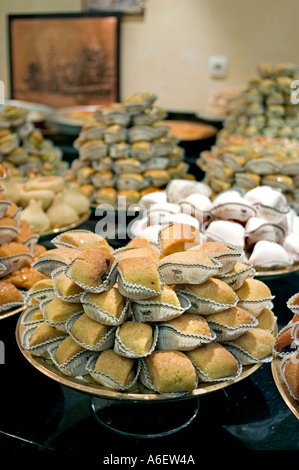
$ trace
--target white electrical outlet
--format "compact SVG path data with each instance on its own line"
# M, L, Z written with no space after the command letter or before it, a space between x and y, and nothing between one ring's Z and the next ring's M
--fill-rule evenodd
M210 77L221 78L222 78L226 77L227 73L228 65L228 60L226 57L222 56L213 56L209 58L209 65Z

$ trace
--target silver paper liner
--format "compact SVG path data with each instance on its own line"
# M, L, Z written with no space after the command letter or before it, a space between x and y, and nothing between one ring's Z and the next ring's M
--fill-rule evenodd
M141 367L138 359L137 364L136 373L134 378L129 384L125 386L116 381L116 380L108 375L95 370L94 371L94 367L98 357L97 353L91 357L88 362L86 368L88 372L96 382L103 386L113 389L121 391L125 391L130 389L136 383L140 373L140 369Z
M284 240L285 234L284 229L280 226L276 224L265 222L255 229L250 231L245 231L245 235L244 235L247 240L248 245L252 245L260 240L264 240L271 241L276 243L280 243Z
M231 273L229 272L215 276L216 277L221 280L227 283L233 290L237 290L238 289L242 286L246 279L250 278L254 278L256 274L255 270L251 264L246 262L242 262L247 266L245 268L236 272Z
M245 300L238 300L237 305L241 308L252 314L256 316L258 316L264 308L268 307L269 303L276 297L274 296L270 296L270 297L258 300L251 300L253 301Z
M21 324L25 326L30 325L36 325L44 321L43 318L39 320L32 320L32 317L35 312L35 311L39 309L39 305L38 304L31 306L26 308L26 309L23 313L21 319Z
M224 342L222 343L226 348L231 350L235 357L239 359L243 365L262 363L267 363L271 362L273 358L272 354L269 355L261 359L256 358L250 354L242 348L228 341L229 342Z
M51 273L51 277L53 281L54 291L57 297L66 302L77 303L81 303L81 297L83 293L83 291L77 294L70 296L63 296L58 290L56 285L56 281L60 274L65 272L65 267L60 267L56 269Z
M147 299L155 296L161 294L164 288L165 283L162 277L160 277L162 285L160 291L156 291L145 287L141 285L134 284L126 282L123 277L122 273L119 267L117 269L118 275L117 279L119 292L125 297L134 300L138 300Z
M226 250L221 250L216 252L206 253L211 259L216 260L221 263L221 267L217 276L218 277L229 272L233 268L237 261L239 261L243 253L243 249L242 247L224 242L228 249ZM195 250L196 247L192 248Z
M50 358L50 355L48 350L49 346L61 341L61 339L65 338L65 335L61 335L61 336L32 347L30 347L30 342L33 334L38 325L34 324L26 327L21 337L21 344L24 349L29 352L33 355L45 358L46 359Z
M211 208L210 212L213 217L222 219L231 220L236 220L244 222L248 220L251 217L255 216L257 212L255 208L245 204L233 202L226 202L228 203L223 203L216 205L216 204Z
M104 282L100 285L96 287L87 285L77 281L71 277L71 271L73 263L77 260L73 260L70 265L68 265L65 271L65 275L72 281L84 290L84 291L92 293L99 293L105 291L109 289L115 284L117 277L117 266L118 262L116 261L112 264L111 268L107 277Z
M283 210L279 210L274 207L269 206L259 203L254 203L253 205L257 210L257 214L258 216L267 220L270 222L278 224L289 212L291 208L288 206Z
M46 323L50 326L58 330L63 332L67 332L67 323L69 319L75 316L78 316L78 314L83 314L83 309L82 307L82 311L72 314L72 316L65 320L60 322L54 322L49 320L47 315L47 311L46 311L48 304L54 299L52 298L48 299L46 299L40 302L39 306L43 314L43 318Z
M44 257L38 259L32 263L32 267L33 267L41 273L47 276L47 277L51 277L52 272L56 269L60 267L67 267L69 263L65 260L62 260L59 258L52 257L48 256L49 257L44 256Z
M9 226L1 226L0 231L0 245L5 244L10 242L18 235L19 231L20 230L16 227L12 226L7 225Z
M242 363L237 355L232 351L230 347L226 346L225 346L227 350L228 350L233 354L236 359L238 363L238 369L236 374L235 375L214 379L209 376L204 372L190 359L190 360L195 368L196 372L199 382L221 382L229 380L233 380L238 377L241 373L243 368Z
M210 258L213 263L213 266L208 264L200 263L169 262L163 263L163 259L159 262L158 266L166 284L200 284L204 282L211 277L219 273L222 267L222 265L218 260Z
M283 358L281 363L280 366L280 373L283 380L286 386L288 391L291 396L295 401L299 402L299 397L296 397L293 393L291 389L285 376L285 371L284 373L285 367L287 362L292 360L292 358L291 356L287 356ZM296 355L295 356L293 360L298 361L297 359L298 351L292 354Z
M149 299L141 302L135 301L135 300L131 302L131 307L133 312L133 316L135 321L146 322L156 322L167 321L176 318L182 314L190 308L191 304L188 298L180 293L177 293L181 306L182 307L177 307L173 305L165 303L157 303Z
M224 304L208 299L200 298L193 294L193 293L186 290L179 290L178 292L186 296L190 300L191 306L188 311L188 313L200 314L201 315L206 315L226 310L237 305L238 301L237 295L235 293L235 302L232 304Z
M151 126L139 125L135 125L131 127L130 127L128 131L128 138L130 143L132 143L138 141L152 141L155 137L155 133L152 127Z
M246 164L245 167L245 171L252 171L257 174L262 175L276 174L280 172L281 168L281 164L272 160L268 159L264 157L265 158L249 160Z
M130 145L128 144L125 145L120 147L116 142L115 144L111 144L109 148L109 156L114 159L122 158L126 158L130 157Z
M36 305L31 303L33 302L31 301L35 301L38 303L44 300L54 299L56 296L56 292L55 294L54 288L46 288L34 291L32 287L27 293L26 298L26 305L30 306L31 305Z
M29 253L22 253L18 254L6 257L1 257L0 260L0 277L4 276L20 269L30 260L32 259L32 255Z
M147 369L146 364L143 358L140 359L141 364L140 375L140 379L143 385L150 390L162 395L174 398L178 398L186 396L190 393L190 391L182 392L168 392L170 393L162 392L158 392L153 385L150 379Z
M9 201L3 200L1 201L0 202L0 218L3 218L5 215L8 209L11 205L12 203Z
M81 301L84 311L90 318L103 324L113 326L117 326L124 322L128 318L130 314L130 302L131 301L127 300L124 308L119 316L120 317L115 317L108 312L101 309L101 308L89 301L90 293L85 292L81 296Z
M103 351L103 350L111 348L113 346L115 338L115 334L116 328L111 327L111 328L105 336L97 343L93 345L88 345L90 344L83 343L76 338L71 332L74 322L81 316L83 312L74 315L67 320L66 325L66 331L74 340L75 341L85 349L86 349L90 351Z
M12 302L4 304L3 303L0 307L0 314L8 311L12 309L14 309L20 307L24 305L25 301L21 302L21 301L19 302Z
M121 129L120 129L116 132L109 131L107 128L104 132L104 139L107 144L111 144L119 142L126 141L127 137L127 129L125 128Z
M296 305L293 303L296 297L298 296L299 299L299 292L295 294L288 299L287 304L288 309L290 309L293 314L299 315L299 304L297 305Z
M211 330L211 336L207 335L186 333L179 330L171 325L163 325L159 325L159 332L157 345L157 349L164 350L170 350L189 351L195 349L200 346L211 342L215 340L216 336L215 332Z
M39 236L37 235L32 235L22 243L30 250L33 256L34 250L34 249L39 239Z
M69 360L63 364L60 364L56 361L55 354L59 344L56 342L55 344L51 345L48 349L50 357L54 364L63 374L74 377L85 375L87 372L86 367L87 363L91 356L92 352L87 350L83 350L76 354Z
M213 331L215 332L216 336L218 342L229 341L237 338L250 329L257 326L258 324L257 318L253 314L248 313L250 316L251 320L250 324L243 324L236 326L238 327L233 327L221 324L215 321L207 321Z
M159 331L158 332L158 328L157 324L152 326L153 330L153 342L151 347L150 350L145 353L141 355L134 352L124 345L119 336L119 329L120 327L117 328L115 335L114 351L118 354L122 356L135 359L139 359L143 357L145 357L151 354L155 349L157 344Z
M87 160L96 160L102 157L103 157L107 156L107 152L108 146L105 144L101 145L96 145L88 147L89 148L85 150L80 149L79 151L80 159Z

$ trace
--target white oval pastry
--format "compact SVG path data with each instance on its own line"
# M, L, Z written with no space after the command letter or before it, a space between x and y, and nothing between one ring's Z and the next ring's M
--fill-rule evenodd
M283 241L285 235L285 231L280 225L271 223L266 220L262 218L256 217L251 217L247 222L245 226L245 232L246 242L248 246L251 246L260 240L266 240L281 244Z
M251 254L249 258L249 262L254 266L265 267L284 266L292 264L292 260L284 247L277 243L269 241L263 240L259 240L255 245Z
M223 220L213 220L209 225L205 231L205 233L207 240L214 241L221 241L227 243L233 244L238 246L244 248L245 242L245 231L244 227L240 224L236 222L229 221Z
M211 213L214 217L222 219L238 220L239 221L245 222L251 217L256 216L256 210L251 203L242 197L238 191L233 190L229 190L215 197L213 204L213 208L211 209Z
M299 233L290 233L285 239L283 245L283 247L287 252L294 262L295 262L299 261Z

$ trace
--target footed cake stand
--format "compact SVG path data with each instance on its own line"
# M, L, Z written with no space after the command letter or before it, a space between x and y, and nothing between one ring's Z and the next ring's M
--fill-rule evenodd
M21 338L24 327L21 322L22 315L19 317L16 328L16 338L19 349L32 366L50 378L65 386L90 395L90 401L91 413L98 423L111 430L122 435L143 438L153 438L170 435L187 427L196 417L199 411L201 396L227 387L248 377L261 367L262 363L244 366L241 374L235 379L210 383L200 383L197 388L184 397L175 398L150 391L141 384L136 386L126 393L110 389L94 382L89 376L83 377L71 377L64 374L57 369L50 360L33 355L22 347Z

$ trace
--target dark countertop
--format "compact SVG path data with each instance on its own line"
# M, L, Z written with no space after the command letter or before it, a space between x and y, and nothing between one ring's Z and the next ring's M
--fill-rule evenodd
M92 396L67 387L49 378L33 367L24 357L18 348L15 337L18 314L4 319L0 323L0 340L5 344L5 363L0 365L1 370L0 405L0 448L18 452L26 450L42 451L87 452L91 449L96 449L96 462L100 463L110 456L137 456L141 460L153 459L159 455L182 455L191 456L197 463L202 449L211 453L217 441L217 451L235 452L237 450L298 450L298 421L282 399L273 379L270 364L265 364L252 375L237 383L223 389L195 398L166 403L143 404L109 400L96 399L102 417L109 417L111 426L117 418L128 432L135 433L140 423L147 427L154 426L155 420L160 419L160 428L153 428L157 433L172 428L187 421L190 416L197 415L188 426L172 434L154 438L142 438L120 434L99 423L91 409ZM266 281L275 297L274 302L274 312L278 318L279 329L293 317L285 305L288 298L299 290L299 273L294 273ZM93 229L96 222L94 217L81 228Z

